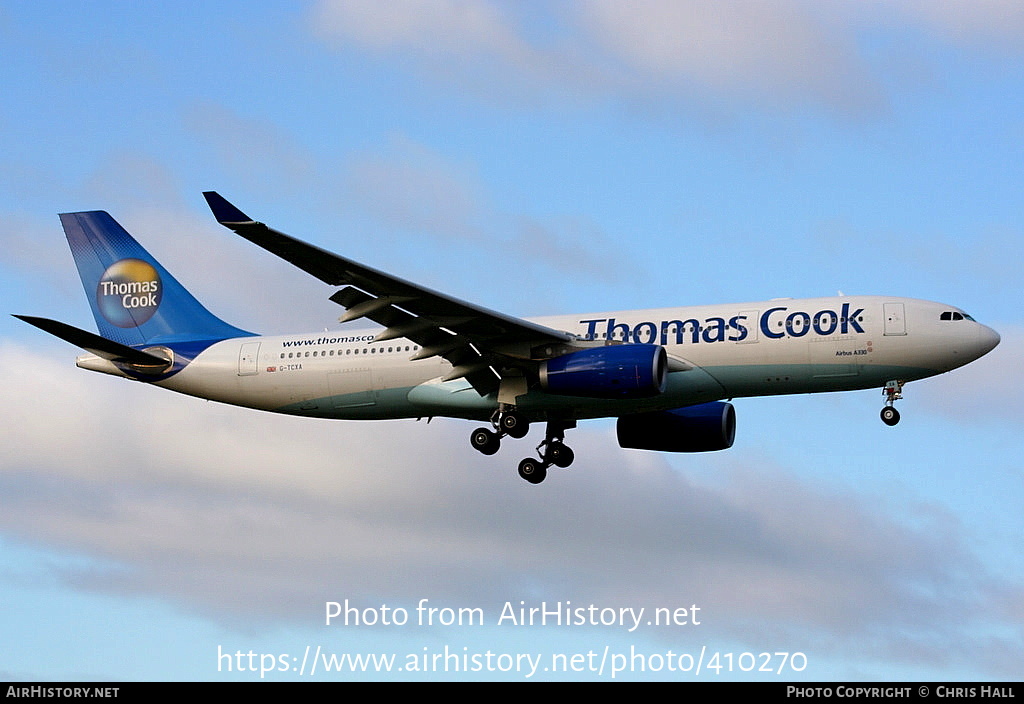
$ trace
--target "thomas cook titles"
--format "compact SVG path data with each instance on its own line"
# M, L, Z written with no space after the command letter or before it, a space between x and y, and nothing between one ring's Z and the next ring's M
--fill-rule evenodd
M862 327L864 308L851 309L851 303L843 302L841 310L825 309L812 313L804 311L791 311L785 306L776 306L764 311L755 321L747 312L730 317L712 317L701 320L696 318L654 321L635 321L619 322L614 318L583 319L578 322L586 327L585 340L603 339L646 344L675 345L723 342L741 342L759 330L765 339L799 338L812 332L819 336L864 334L866 330Z

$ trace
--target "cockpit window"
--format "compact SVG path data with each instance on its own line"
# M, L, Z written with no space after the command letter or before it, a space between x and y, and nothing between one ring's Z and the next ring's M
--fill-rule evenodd
M966 320L975 321L972 317L964 313L956 311L943 311L940 316L940 320L951 320L953 321Z

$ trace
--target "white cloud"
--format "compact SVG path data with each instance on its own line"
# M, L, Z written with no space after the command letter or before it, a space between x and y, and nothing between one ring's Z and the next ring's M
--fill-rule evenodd
M801 3L754 3L731 0L716 3L651 0L623 3L612 0L589 0L574 5L581 25L601 52L623 63L635 80L661 86L668 91L690 88L750 96L777 104L805 100L855 110L872 100L874 91L849 38L833 32Z
M824 21L803 2L747 3L734 0L712 3L647 0L625 3L614 0L593 0L523 6L499 2L420 2L376 3L363 0L322 0L313 12L311 22L316 35L339 45L410 58L408 66L493 96L546 94L560 97L621 95L632 99L654 97L701 102L703 97L751 97L776 107L784 104L809 102L858 113L877 104L879 94L858 56L853 40Z
M461 89L498 101L548 99L624 99L715 107L738 101L777 111L811 106L854 117L877 113L885 106L884 81L877 73L864 36L909 29L961 47L989 49L991 45L1016 50L1024 45L1024 10L1013 0L991 0L967 4L955 0L896 2L889 0L861 3L796 0L769 3L726 0L710 3L693 0L570 0L560 3L511 3L498 0L407 0L383 3L366 0L319 0L310 16L314 35L335 45L396 58L404 70L455 84Z
M370 48L382 50L411 49L424 53L493 54L509 59L528 49L496 4L474 0L394 0L384 3L361 0L336 0L318 3L314 11L314 27L328 37L353 41Z
M307 619L311 605L343 595L372 604L429 598L438 603L493 606L521 596L627 605L704 604L715 625L706 633L756 645L773 632L844 653L933 664L956 643L966 654L977 630L999 623L1022 590L1019 584L1001 583L976 560L955 518L934 507L895 504L891 515L869 496L841 495L799 481L768 460L739 454L716 460L722 476L713 484L699 484L655 454L620 451L607 433L583 427L571 433L578 462L537 487L525 484L513 470L535 441L509 442L495 458L484 458L469 448L467 422L335 422L295 419L205 403L138 384L81 372L62 362L6 343L0 349L0 382L6 407L20 409L3 423L0 489L5 497L0 529L6 536L99 559L117 569L61 567L62 580L78 588L154 596L229 623L258 614L270 620ZM999 645L1022 651L1020 627L1012 626Z
M592 82L597 76L583 77L579 72L591 70L584 64L579 64L561 48L537 41L524 33L523 16L551 19L551 7L542 3L529 4L467 0L400 0L384 3L361 0L326 0L316 4L310 15L311 32L325 41L342 48L353 47L380 55L400 57L402 64L446 82L453 82L463 89L501 101L506 100L509 89L519 97L547 92L555 83L560 92L580 81Z
M1014 0L977 0L967 3L956 0L906 0L895 2L890 1L881 4L898 16L913 24L917 24L945 39L976 47L1011 49L1018 50L1024 47L1024 5Z

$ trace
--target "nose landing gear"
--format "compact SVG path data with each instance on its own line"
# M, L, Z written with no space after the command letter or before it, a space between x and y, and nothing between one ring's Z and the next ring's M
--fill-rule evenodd
M905 382L897 380L888 381L882 391L886 398L886 403L880 413L881 420L888 426L895 426L900 420L900 414L894 406L895 401L903 398L902 393L902 388Z

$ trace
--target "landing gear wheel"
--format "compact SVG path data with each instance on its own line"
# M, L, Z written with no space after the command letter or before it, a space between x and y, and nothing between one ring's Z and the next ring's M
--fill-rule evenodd
M527 481L533 484L539 484L547 477L547 471L544 463L537 459L531 458L526 458L520 462L518 469L519 475Z
M561 468L566 468L570 466L574 460L574 453L569 447L560 442L552 442L547 447L544 453L545 460L550 463Z
M501 431L516 439L525 437L529 429L529 423L519 414L513 411L510 411L502 414L499 420L499 427Z
M500 446L500 439L498 435L485 428L481 427L473 431L471 435L471 445L480 452L485 455L492 455L496 453Z
M895 426L900 420L900 414L894 407L888 406L883 408L880 414L881 419L887 426Z

